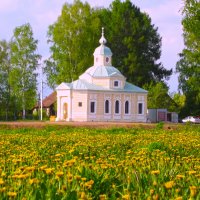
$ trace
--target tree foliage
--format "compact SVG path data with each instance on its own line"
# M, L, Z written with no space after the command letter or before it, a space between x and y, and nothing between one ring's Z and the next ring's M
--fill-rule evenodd
M10 61L10 43L9 43L4 40L0 41L0 106L0 119L2 115L4 120L8 120L11 110L11 104L12 106L11 100L12 100L10 83L9 82L10 73L12 69Z
M161 38L158 33L158 31L151 22L150 16L142 12L128 0L122 2L119 0L115 0L111 5L109 9L93 9L86 3L84 4L77 0L72 4L66 4L63 6L61 15L54 24L49 27L48 37L51 44L51 57L46 62L46 66L45 70L47 74L48 82L51 87L62 82L69 82L75 79L89 67L93 64L93 59L92 54L97 46L100 35L100 26L105 26L105 35L108 40L108 45L113 52L113 65L121 71L126 76L128 81L140 86L153 81L155 83L161 80L167 79L173 71L165 69L159 61L161 53Z
M153 109L164 108L169 110L167 111L176 112L174 111L179 112L178 106L176 102L170 96L168 93L169 88L168 88L166 84L162 82L159 82L155 84L151 83L147 85L143 86L148 90L148 95L147 102L148 100L147 104L149 109Z
M51 45L50 49L52 54L50 58L46 61L46 65L45 70L47 74L48 83L52 87L63 82L70 82L78 78L78 76L90 66L91 66L93 60L92 56L94 48L97 44L98 39L100 31L100 21L95 12L88 3L83 3L77 0L72 4L64 3L61 14L55 23L49 27L48 36L48 40Z
M109 9L103 9L101 16L103 23L106 28L106 35L108 31L108 37L109 45L113 52L113 64L126 76L128 81L137 85L142 86L146 83L154 82L155 83L169 77L173 70L166 70L163 66L159 61L161 54L161 38L158 33L158 29L153 25L150 18L146 13L142 13L139 8L132 4L130 0L122 2L120 0L116 0L111 4Z
M183 28L184 33L183 34L185 47L180 55L180 60L177 62L176 69L179 74L179 89L184 93L186 97L186 101L185 106L183 111L184 115L192 114L195 115L200 114L200 89L199 85L200 81L200 2L196 0L184 0L185 5L184 5L182 22Z
M21 26L16 28L15 28L12 40L8 42L4 40L0 41L0 120L6 120L17 119L20 113L23 111L23 118L25 118L25 111L32 109L35 104L36 98L37 87L36 78L36 70L40 56L36 53L37 45L38 41L33 38L33 33L30 24L25 24Z

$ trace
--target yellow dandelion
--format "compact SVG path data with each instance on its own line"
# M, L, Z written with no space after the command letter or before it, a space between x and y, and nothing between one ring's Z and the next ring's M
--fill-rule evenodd
M42 170L45 170L47 167L47 165L43 165L45 166L42 166L38 169Z
M61 154L56 154L55 157L59 157L63 155Z
M47 175L48 173L48 175L53 173L54 169L55 168L46 168L45 171Z
M178 193L181 191L180 188L178 188L175 190L177 194Z
M69 173L67 175L68 180L71 180L73 177L73 175Z
M84 177L80 179L83 181L86 181L86 178Z
M59 177L63 176L64 174L64 172L62 171L58 171L60 172L56 172L56 176Z
M171 189L174 185L175 184L174 181L168 181L170 182L166 182L164 185L166 189Z
M81 192L80 198L83 199L87 198L86 197L86 196L85 192Z
M158 200L159 199L159 195L157 194L153 195L153 199L152 197L153 200Z
M32 184L30 185L35 184L39 183L39 180L37 178L34 178L29 180L29 184Z
M196 171L192 170L194 171L188 171L189 175L197 174L196 173Z
M184 175L179 175L179 174L175 176L179 179L181 179L185 177Z
M9 192L6 194L10 197L16 197L17 195L17 193L15 192Z
M4 185L5 183L3 179L1 177L0 179L0 185Z
M29 166L31 167L27 167L25 170L29 172L33 172L35 169L35 167L33 166Z
M153 181L153 186L156 186L157 184L157 182L155 181Z
M153 170L155 171L151 171L151 174L158 175L156 174L160 174L160 171L158 170Z
M81 178L81 176L77 175L75 177L76 180L80 180Z
M180 196L178 197L176 197L175 200L180 200L184 199Z
M85 185L88 189L92 189L91 188L94 183L94 182L95 181L91 180L87 182L86 181Z
M128 194L124 195L122 197L123 200L129 200L130 199L130 195Z
M190 186L190 195L191 197L195 197L197 193L197 187L195 186Z
M104 194L100 195L99 194L99 199L102 200L106 200L106 195Z
M6 191L6 187L2 187L4 188L0 188L0 192L2 193Z
M154 193L154 189L150 189L150 195L153 195Z

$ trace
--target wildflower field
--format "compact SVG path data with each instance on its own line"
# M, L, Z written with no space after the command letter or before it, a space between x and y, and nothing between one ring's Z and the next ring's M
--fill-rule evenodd
M63 199L70 200L81 199L79 200L94 199L100 200L109 199L121 199L125 200L132 199L145 199L149 200L168 199L174 199L178 200L185 199L200 199L200 126L183 125L174 129L164 129L160 126L151 129L133 128L111 128L107 129L60 127L47 126L40 129L28 128L11 129L6 127L0 126L0 200L9 199L32 200L48 199L57 200Z

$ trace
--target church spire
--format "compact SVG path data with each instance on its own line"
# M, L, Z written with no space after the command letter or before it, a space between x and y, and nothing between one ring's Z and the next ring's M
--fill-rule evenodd
M106 44L107 41L104 36L104 27L102 27L102 35L99 41L100 44L102 45Z

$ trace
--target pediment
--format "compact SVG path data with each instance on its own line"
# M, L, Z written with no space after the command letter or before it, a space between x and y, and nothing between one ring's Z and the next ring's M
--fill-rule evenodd
M57 88L56 86L56 90L67 90L71 89L71 84L69 83L63 83L65 82L61 83Z

